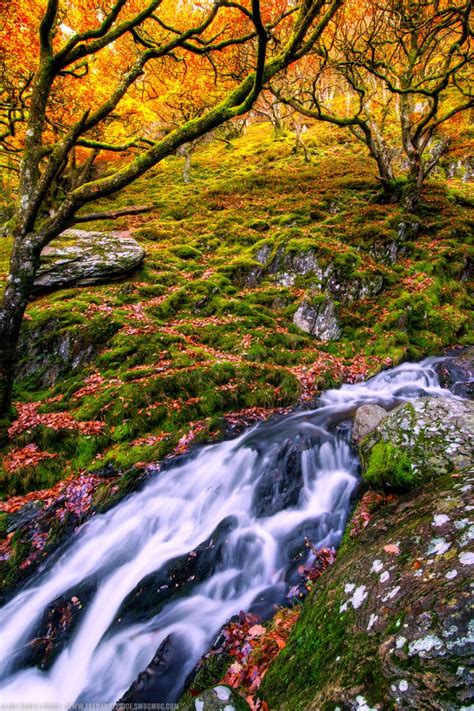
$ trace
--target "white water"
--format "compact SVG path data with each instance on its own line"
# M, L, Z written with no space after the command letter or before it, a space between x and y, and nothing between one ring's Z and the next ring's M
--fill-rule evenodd
M265 604L254 605L264 592L268 604L282 600L295 575L295 552L306 534L316 547L337 546L342 535L352 493L356 485L358 462L349 446L350 418L358 405L369 402L389 406L424 394L451 398L449 391L440 388L432 365L435 359L428 359L420 364L406 364L382 373L367 382L325 392L317 410L289 415L276 422L262 423L236 439L202 448L194 458L160 473L140 492L131 496L114 509L89 521L39 576L3 608L0 629L0 696L3 703L32 703L115 702L151 660L159 646L172 632L180 653L168 672L165 698L155 698L156 702L175 700L188 674L225 621L240 610L265 609ZM126 597L146 577L180 556L186 556L208 539L227 516L234 522L222 545L218 546L206 577L189 581L155 613L117 620L117 613ZM89 598L82 616L69 641L48 672L25 667L21 660L27 643L34 637L46 608L62 594L70 598L81 584L89 585ZM287 464L289 444L296 445L296 474L303 484L290 503L276 491ZM156 600L167 589L157 583Z

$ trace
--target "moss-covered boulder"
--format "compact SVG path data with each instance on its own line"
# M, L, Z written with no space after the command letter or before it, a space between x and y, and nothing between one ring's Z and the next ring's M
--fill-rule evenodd
M361 441L360 448L364 481L372 486L379 487L390 486L402 489L409 489L435 477L469 465L473 456L474 426L474 403L470 401L444 398L421 398L398 407L381 420L377 427Z
M356 709L437 709L445 711L468 708L474 699L470 659L472 652L472 623L468 606L472 601L470 585L474 565L473 528L470 524L467 504L474 478L465 470L455 475L447 474L379 511L357 539L344 545L334 565L320 578L312 596L305 602L301 616L285 648L264 677L261 694L271 709L330 711Z
M71 229L62 233L60 237L42 251L40 267L37 274L34 287L36 292L55 288L74 285L88 285L106 281L128 274L141 264L145 253L142 247L133 238L114 233L93 232L75 229Z

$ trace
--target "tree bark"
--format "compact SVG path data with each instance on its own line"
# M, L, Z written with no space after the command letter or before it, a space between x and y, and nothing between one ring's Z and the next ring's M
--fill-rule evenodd
M10 265L10 272L0 313L0 412L5 415L10 408L19 335L23 317L33 285L36 272L39 265L41 247L38 243L34 234L29 234L20 239L16 239L13 248Z

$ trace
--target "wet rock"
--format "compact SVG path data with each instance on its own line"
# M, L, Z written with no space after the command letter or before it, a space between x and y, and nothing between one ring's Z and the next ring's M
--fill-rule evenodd
M474 479L465 469L457 479L448 474L381 509L355 539L348 541L332 566L319 579L285 648L264 677L260 693L271 709L324 709L432 709L438 711L453 711L470 706L474 700L472 666L472 624L469 607L472 602L470 583L474 564L472 515L465 507Z
M143 260L145 253L143 249L134 239L114 233L90 232L82 230L73 229L64 231L59 238L42 251L41 262L34 284L34 291L39 292L45 290L76 285L88 285L107 281L127 274L139 266Z
M252 508L256 517L271 516L280 511L297 504L303 485L303 477L301 459L302 443L288 440L285 445L278 449L276 460L271 460L262 473L254 491Z
M353 420L352 437L353 442L356 443L360 442L364 437L374 430L383 418L387 415L387 411L381 406L374 404L367 404L359 407L356 412Z
M186 665L186 660L188 656L188 650L182 642L182 637L170 633L162 643L147 668L139 674L137 678L115 706L113 711L124 711L134 705L153 703L163 704L175 701L181 690L177 684L175 676L169 672L178 665L182 667Z
M474 430L474 403L467 400L428 398L421 398L401 405L384 417L379 424L360 444L361 459L364 466L363 475L364 480L373 485L388 485L404 488L409 488L440 475L471 465L473 454Z
M209 538L197 546L194 551L168 562L164 567L142 579L135 589L128 594L121 605L114 622L114 628L123 628L138 621L146 620L158 614L162 609L164 605L174 598L189 593L190 589L212 575L222 563L226 548L227 536L237 527L237 520L233 517L227 517L221 521Z
M26 504L16 512L9 515L7 525L7 533L11 533L19 529L21 529L33 523L41 514L42 509L37 501L33 501Z
M194 699L179 705L179 711L244 711L250 708L243 698L238 696L227 686L220 685L205 691L200 694Z
M327 298L315 306L310 305L307 301L303 301L294 315L293 320L296 326L305 332L313 335L319 340L325 342L339 339L341 335L341 329L338 322L334 303L331 299Z
M454 355L451 356L436 364L435 368L442 386L451 390L455 395L468 398L474 398L474 346L471 346Z

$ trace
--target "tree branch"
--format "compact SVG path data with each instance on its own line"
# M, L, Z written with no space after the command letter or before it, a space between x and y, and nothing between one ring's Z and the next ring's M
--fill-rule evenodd
M141 214L152 211L155 207L152 205L148 205L146 206L132 206L115 210L92 213L84 215L76 215L73 219L70 224L76 224L89 222L93 221L115 219L124 216Z

